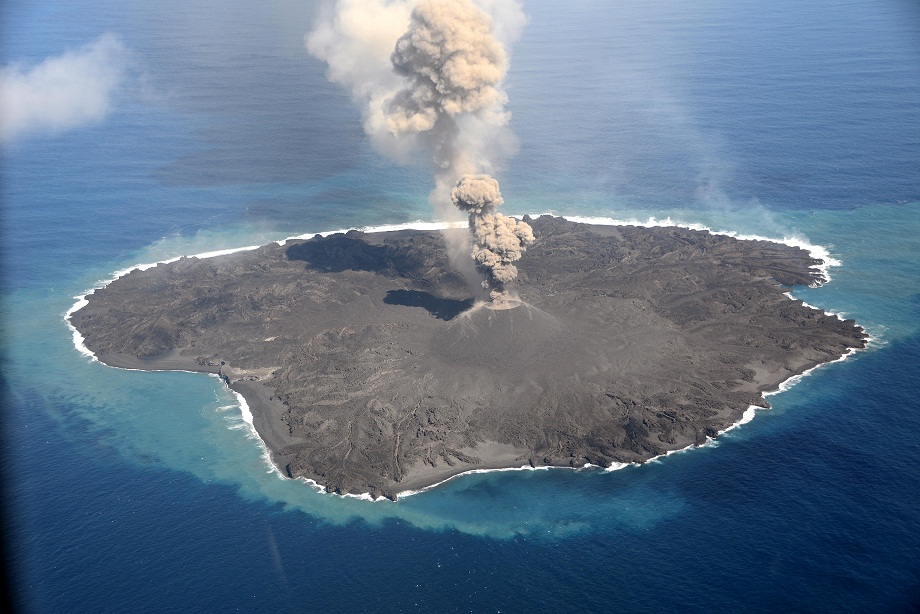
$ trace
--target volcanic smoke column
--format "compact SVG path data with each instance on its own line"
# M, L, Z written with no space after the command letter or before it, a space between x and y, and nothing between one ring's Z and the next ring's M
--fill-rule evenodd
M460 122L471 116L487 124L504 125L509 117L503 106L508 98L499 86L507 71L507 57L501 45L493 36L491 18L468 0L420 0L412 10L408 29L398 40L391 55L391 63L396 73L405 78L404 86L386 104L385 111L388 130L395 135L416 133L433 149L433 160L437 167L453 174L452 183L462 174L473 172L488 156L476 138L464 139L464 131L477 132L479 127L469 124L461 127Z
M469 214L470 231L473 239L472 256L476 263L490 276L488 286L500 289L504 283L514 280L517 276L517 267L512 263L520 259L527 246L535 242L532 228L526 223L496 212L497 207L504 202L500 192L498 182L488 175L464 175L451 191L451 198L454 205Z
M464 117L475 116L482 122L501 125L507 121L504 105L508 98L499 86L507 70L507 59L501 44L492 36L492 24L488 15L467 0L422 0L413 8L409 29L397 41L391 60L395 71L408 79L408 84L391 99L386 112L388 127L393 134L418 133L428 139L433 152L433 161L440 170L437 174L437 191L445 191L452 181L460 180L450 192L451 202L468 215L472 242L472 258L490 279L483 285L497 289L517 277L517 269L512 263L520 259L526 246L535 242L530 225L497 213L495 209L503 203L497 180L485 174L476 174L481 160L488 157L476 151L475 140L464 140Z
M378 149L402 162L411 162L419 152L429 155L435 171L435 188L429 197L440 219L459 221L463 213L469 214L473 262L470 257L470 240L452 233L444 234L453 267L475 279L473 263L490 277L486 285L495 288L515 278L517 270L512 263L520 258L525 246L533 242L533 233L527 224L495 213L502 201L496 181L483 173L492 172L516 150L516 140L506 126L511 114L504 108L508 98L501 86L509 63L501 40L513 40L526 20L517 0L337 0L332 11L324 10L306 41L311 53L329 63L329 78L349 87L355 100L362 103L365 129Z

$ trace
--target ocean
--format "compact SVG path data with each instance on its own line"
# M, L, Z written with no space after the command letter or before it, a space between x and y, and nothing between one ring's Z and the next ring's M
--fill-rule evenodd
M360 112L303 46L319 4L294 0L8 1L1 10L4 78L55 57L91 56L116 69L106 106L88 119L17 134L2 143L3 530L11 600L26 612L579 611L916 611L920 606L920 153L920 6L909 0L722 1L658 4L638 1L524 2L528 22L513 47L506 85L518 151L498 173L509 214L543 213L643 221L661 220L821 245L838 261L824 287L793 290L805 302L856 319L873 338L867 350L816 370L770 400L772 407L707 446L617 471L516 471L465 476L392 504L329 496L271 472L234 396L217 379L198 374L119 371L91 361L77 350L63 317L79 295L129 266L343 228L432 221L430 168L399 165L374 149L362 131Z

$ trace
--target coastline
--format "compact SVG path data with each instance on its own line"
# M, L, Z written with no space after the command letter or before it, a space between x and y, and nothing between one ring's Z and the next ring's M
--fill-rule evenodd
M592 470L607 472L617 471L629 467L641 467L674 455L717 444L719 437L753 420L756 416L757 411L764 411L769 409L751 404L742 414L738 421L717 432L715 437L708 436L703 444L691 444L685 447L667 451L642 462L630 463L615 463L608 467L604 467L587 463L581 467L555 466L533 466L527 465L518 467L473 469L457 473L441 481L419 489L397 492L397 499L407 497L433 489L454 479L466 475L513 471L567 470L576 471ZM777 389L763 393L764 397L771 396L787 391L816 370L824 366L844 361L859 352L868 349L869 342L865 348L851 348L842 356L836 360L818 364L802 373L791 376L780 383ZM330 493L340 496L363 498L371 501L390 500L382 496L374 499L367 495L358 496L346 494Z
M220 378L237 399L242 417L261 446L264 458L273 473L282 479L288 479L273 460L271 448L266 441L266 432L260 432L256 425L259 417L254 415L245 394L235 389L229 377L216 373L217 369L188 368L192 360L182 357L173 363L168 356L157 360L146 369L144 362L132 357L122 360L107 355L105 363L86 347L83 336L72 323L72 316L88 303L88 296L134 270L145 270L161 264L181 260L180 256L153 263L142 263L116 271L112 278L98 283L81 295L75 296L76 302L64 315L65 323L71 331L74 345L79 352L92 360L116 368L144 371L158 370L204 373ZM578 217L564 218L574 222L610 226L669 227L708 231L712 234L732 237L744 241L762 241L802 248L814 259L822 260L820 264L812 265L820 274L821 278L814 286L822 285L830 280L829 268L841 265L840 261L831 258L826 248L800 239L787 237L781 240L753 235L743 235L730 231L714 231L699 224L680 224L668 219L661 221L651 218L647 221ZM758 406L750 405L737 420L712 436L707 436L703 443L694 443L668 451L643 461L630 463L614 463L608 468L588 463L581 467L557 466L500 466L459 470L434 483L396 493L395 498L411 496L428 490L462 475L503 471L542 470L555 468L581 470L587 469L613 471L632 465L641 465L687 450L712 444L716 438L750 421L755 417ZM758 390L763 384L769 387L761 392L764 397L785 391L820 366L844 360L861 348L849 348L846 353L835 360L816 364L799 373L792 373L783 380L757 385ZM358 230L369 233L386 232L401 230L438 230L461 227L465 224L415 222L410 224L367 227ZM262 246L245 246L196 254L188 258L204 259L257 249ZM317 235L327 236L347 230L334 230L320 233L306 233L271 242L281 246L289 241L307 239ZM367 493L333 493L340 496L372 501L391 500L384 496L374 497ZM326 493L326 488L309 478L296 477L317 490ZM822 310L827 315L843 320L839 314ZM805 304L788 292L786 298ZM867 334L866 348L872 343L873 338Z

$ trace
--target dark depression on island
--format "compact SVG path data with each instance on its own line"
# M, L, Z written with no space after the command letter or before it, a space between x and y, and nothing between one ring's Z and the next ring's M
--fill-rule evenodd
M866 345L866 334L855 322L828 315L786 294L794 285L821 285L820 263L803 249L769 241L745 240L683 228L588 225L545 216L529 221L538 240L518 263L519 275L500 298L491 301L450 266L443 232L467 233L466 229L439 231L347 232L208 258L189 257L129 273L88 295L88 304L70 316L89 350L105 365L150 370L185 370L215 373L248 401L257 431L282 475L311 479L330 492L389 497L427 487L466 471L531 466L583 467L642 462L669 451L700 444L738 421L750 406L768 407L763 393L776 390L786 379Z

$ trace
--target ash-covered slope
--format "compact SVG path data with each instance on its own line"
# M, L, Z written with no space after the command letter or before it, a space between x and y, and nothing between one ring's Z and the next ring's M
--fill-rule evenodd
M545 216L531 222L538 240L520 263L515 299L484 304L449 267L442 236L437 232L350 233L203 260L191 258L131 273L92 294L72 321L102 362L116 366L220 372L247 399L275 462L289 476L311 478L332 491L394 496L399 492L424 487L468 469L541 465L576 466L638 461L701 441L738 420L749 404L766 406L762 392L774 389L784 380L866 343L855 322L831 317L784 296L783 286L818 283L812 260L803 250L769 242L745 241L685 229L588 226Z

